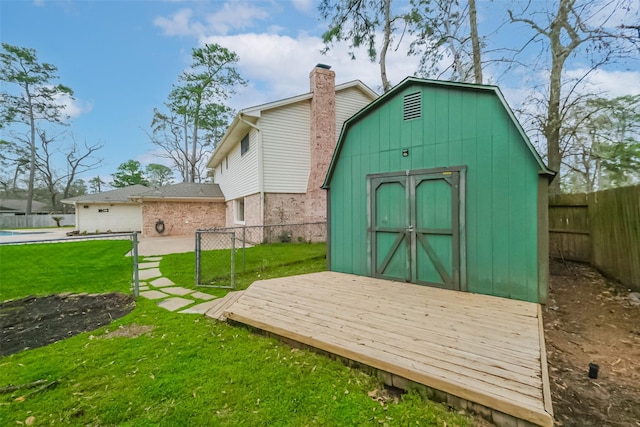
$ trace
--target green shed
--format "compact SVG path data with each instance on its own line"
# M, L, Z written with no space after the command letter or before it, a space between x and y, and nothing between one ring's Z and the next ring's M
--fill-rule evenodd
M555 175L545 165L511 111L498 87L408 78L345 122L323 186L327 190L328 244L329 270L542 303L546 302L548 285L547 190L549 181Z

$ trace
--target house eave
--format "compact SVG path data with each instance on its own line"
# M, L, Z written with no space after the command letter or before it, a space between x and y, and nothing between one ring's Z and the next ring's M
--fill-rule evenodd
M222 138L218 146L207 163L207 168L213 169L219 165L222 161L232 150L243 136L250 130L251 126L245 122L256 125L263 112L269 110L291 105L300 102L311 100L313 97L313 92L308 92L303 94L247 108L238 112ZM353 80L335 86L335 92L339 92L346 89L352 88L356 88L360 90L373 100L378 99L378 94L359 80Z
M224 197L204 197L200 196L184 197L176 197L149 196L145 197L140 197L133 199L138 200L143 203L146 202L223 202L225 201Z

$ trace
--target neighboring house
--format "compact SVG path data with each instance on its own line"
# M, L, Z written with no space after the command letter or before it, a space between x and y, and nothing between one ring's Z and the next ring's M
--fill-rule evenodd
M217 184L186 183L179 183L162 187L133 195L129 197L132 201L140 202L142 209L142 235L146 237L178 235L191 235L199 228L225 227L225 205L224 196Z
M321 188L342 124L348 118L377 98L377 94L358 80L335 86L335 74L328 66L318 65L310 73L311 92L300 95L241 110L234 119L208 163L208 167L213 170L214 181L219 184L227 202L226 226L243 225L249 226L326 221L326 193Z
M128 232L141 231L143 222L142 217L142 207L140 203L131 200L130 196L149 191L148 187L141 185L134 185L126 187L103 192L78 196L63 200L62 203L74 205L76 214L76 230L81 233Z
M329 216L328 257L331 270L542 303L547 301L548 279L547 186L555 174L547 168L534 148L497 87L408 78L345 122L323 187L328 191Z
M0 198L0 215L25 215L27 204L27 200L23 199L8 199ZM48 204L34 200L32 202L32 213L36 214L43 213L48 213L47 206Z

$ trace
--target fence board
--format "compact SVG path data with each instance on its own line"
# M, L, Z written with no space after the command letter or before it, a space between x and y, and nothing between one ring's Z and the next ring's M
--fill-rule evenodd
M596 192L589 195L589 220L591 225L592 249L592 264L605 274L619 280L624 285L640 291L640 185Z
M35 214L27 216L23 215L3 214L5 215L0 215L0 228L21 228L44 227L56 227L56 222L51 218L54 216L64 218L60 221L62 226L66 226L75 225L75 214L69 214L39 215Z
M588 208L588 198L586 194L562 194L549 196L549 250L550 256L574 261L591 262L591 247Z

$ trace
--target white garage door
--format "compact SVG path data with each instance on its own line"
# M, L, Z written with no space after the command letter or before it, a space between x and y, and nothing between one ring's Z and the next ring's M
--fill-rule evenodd
M92 204L88 205L79 205L76 210L78 217L78 227L80 232L94 233L97 232L129 232L142 230L142 207L138 204Z

